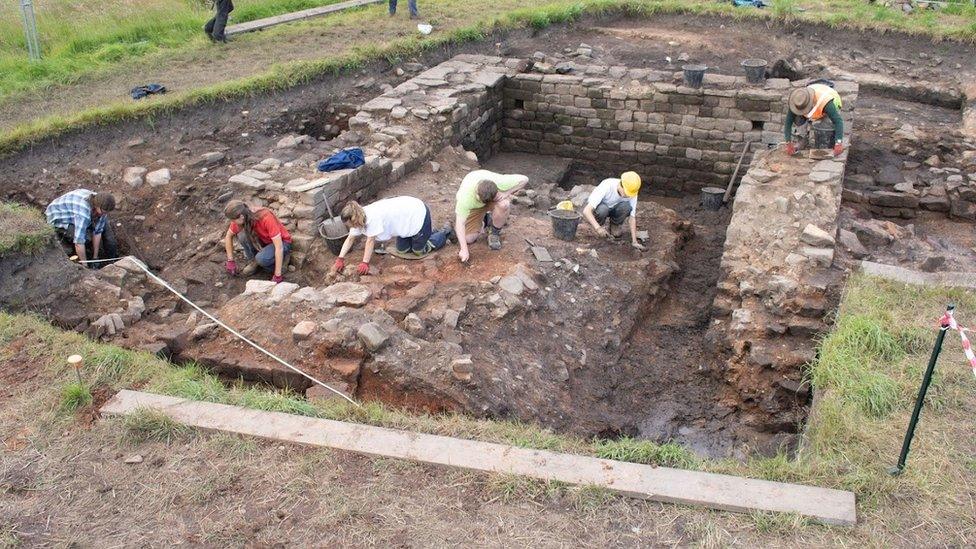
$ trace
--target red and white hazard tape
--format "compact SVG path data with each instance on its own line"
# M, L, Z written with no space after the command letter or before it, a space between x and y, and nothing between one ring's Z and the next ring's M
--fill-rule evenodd
M965 333L969 329L959 326L953 315L953 310L948 310L939 321L942 327L948 326L951 329L958 331L961 338L963 350L967 359L969 360L974 376L976 376L976 354L974 354L971 343Z

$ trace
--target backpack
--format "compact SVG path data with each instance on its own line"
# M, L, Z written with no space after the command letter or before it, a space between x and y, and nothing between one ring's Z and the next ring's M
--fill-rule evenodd
M326 172L344 169L349 169L356 168L365 164L364 158L364 154L361 148L352 148L339 151L327 159L320 161L317 166L317 169L322 172Z

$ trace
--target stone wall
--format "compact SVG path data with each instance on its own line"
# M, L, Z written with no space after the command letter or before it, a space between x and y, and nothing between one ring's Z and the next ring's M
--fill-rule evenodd
M724 373L736 399L758 427L772 425L791 431L804 419L803 404L810 395L810 387L804 381L804 366L815 358L815 335L826 328L825 317L832 307L830 288L843 274L832 267L848 151L835 158L825 151L803 151L789 158L781 148L757 152L735 195L722 258L718 292L713 304L713 318L707 342L730 352ZM857 87L853 82L843 87L847 136L851 134Z
M306 161L283 163L272 158L230 178L245 198L271 205L294 235L304 235L295 246L295 256L300 263L320 221L328 216L327 200L335 215L348 200L368 201L431 158L446 145L461 146L485 159L500 149L501 133L503 81L525 63L518 60L474 55L459 55L451 60L424 71L389 91L365 103L356 115L349 119L349 129L330 142L320 144L305 136L284 138L278 147L308 150ZM314 171L317 160L347 147L362 147L366 156L366 164L355 169L321 173Z
M696 192L705 185L725 186L746 141L753 142L753 150L781 142L787 97L792 87L806 85L806 81L791 82L784 79L769 79L762 85L749 85L743 77L706 74L703 87L697 90L681 84L681 74L622 67L583 66L568 74L517 74L506 81L504 100L505 111L503 149L571 157L605 171L619 170L627 166L651 177L655 192L674 193ZM843 93L850 93L855 84L839 81L836 88Z

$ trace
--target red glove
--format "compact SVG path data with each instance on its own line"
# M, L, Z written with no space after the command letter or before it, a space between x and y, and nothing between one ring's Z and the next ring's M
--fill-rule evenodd
M235 276L238 272L237 266L235 260L227 260L225 264L225 268L227 272L230 276Z
M345 262L344 258L340 257L338 257L335 261L333 269L337 272L341 272L344 268L345 266Z
M790 156L794 155L796 152L796 147L795 143L791 142L789 142L786 146L786 154Z
M358 267L358 273L361 275L367 275L369 272L369 264L366 262L361 262Z
M833 150L833 154L835 157L841 155L843 152L844 148L843 143L839 142L834 145Z
M284 280L282 275L273 275L272 279L271 280L276 284L280 283Z

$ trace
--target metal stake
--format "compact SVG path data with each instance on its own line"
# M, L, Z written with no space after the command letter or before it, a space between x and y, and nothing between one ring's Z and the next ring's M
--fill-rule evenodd
M931 381L936 363L941 351L946 333L950 327L947 323L943 323L937 338L926 370L924 374L922 382L904 440L902 448L897 464L888 470L889 475L898 475L902 473L905 467L910 447L919 418L926 394ZM947 305L947 312L953 311L955 306L952 304Z
M41 59L41 51L39 43L38 35L32 0L20 0L23 21L25 34L25 40L27 45L29 56L32 61L37 61Z
M81 379L80 371L83 361L83 357L80 355L72 355L68 357L68 362L75 370L78 381L79 386L83 386L82 377Z

